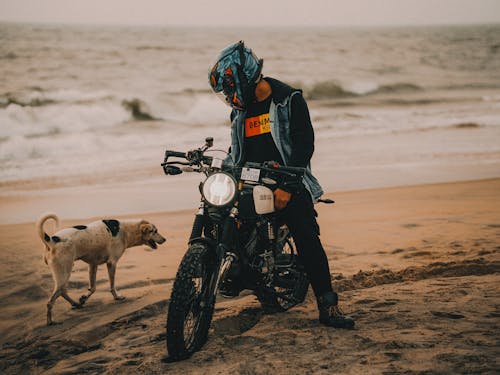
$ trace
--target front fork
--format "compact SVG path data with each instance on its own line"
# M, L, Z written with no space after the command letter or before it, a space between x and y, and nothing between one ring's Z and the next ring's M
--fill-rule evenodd
M200 205L194 220L191 233L189 240L189 242L197 238L201 238L204 226L205 205L203 199L200 203Z
M221 240L217 246L216 250L217 260L217 265L216 272L214 272L210 283L210 289L209 293L210 299L210 305L215 304L216 296L221 282L225 277L231 266L238 258L236 254L230 250L235 245L235 238L237 230L237 226L236 219L239 211L236 206L231 209L230 215L225 219Z

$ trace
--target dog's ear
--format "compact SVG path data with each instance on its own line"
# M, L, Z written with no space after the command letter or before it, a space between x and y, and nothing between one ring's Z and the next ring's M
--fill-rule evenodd
M152 231L152 225L149 223L145 221L143 221L140 226L140 230L142 234L145 234Z

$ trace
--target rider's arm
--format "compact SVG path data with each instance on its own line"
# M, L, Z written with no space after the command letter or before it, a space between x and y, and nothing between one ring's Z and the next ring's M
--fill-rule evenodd
M302 95L296 95L292 96L290 126L292 146L292 152L290 164L291 166L302 167L307 167L314 151L314 133L307 104Z
M292 98L291 108L290 129L290 133L292 144L292 152L289 165L296 167L307 167L314 151L314 134L307 105L302 95L294 95ZM283 190L289 193L293 193L299 189L295 181L287 181L283 180L279 185L279 189Z

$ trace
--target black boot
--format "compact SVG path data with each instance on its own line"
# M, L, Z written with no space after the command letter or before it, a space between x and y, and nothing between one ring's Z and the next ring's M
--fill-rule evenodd
M344 315L338 305L338 295L334 292L328 292L323 295L317 298L318 307L319 311L319 320L322 324L333 327L338 328L353 328L355 324L354 318Z

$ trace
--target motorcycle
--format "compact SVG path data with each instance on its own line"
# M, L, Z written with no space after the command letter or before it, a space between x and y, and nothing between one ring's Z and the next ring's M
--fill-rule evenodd
M168 311L166 327L166 343L170 361L178 361L189 357L201 348L207 340L217 296L220 290L235 288L237 293L244 289L252 290L261 304L264 312L275 312L284 311L304 301L310 283L298 257L292 235L274 208L273 190L279 186L287 186L288 191L299 187L305 172L305 168L282 166L275 162L247 163L242 167L225 166L222 159L205 155L213 145L213 138L206 138L204 146L187 152L166 150L162 166L166 175L175 175L185 172L196 172L202 174L204 181L200 183L201 200L193 224L187 250L179 266L173 286Z

